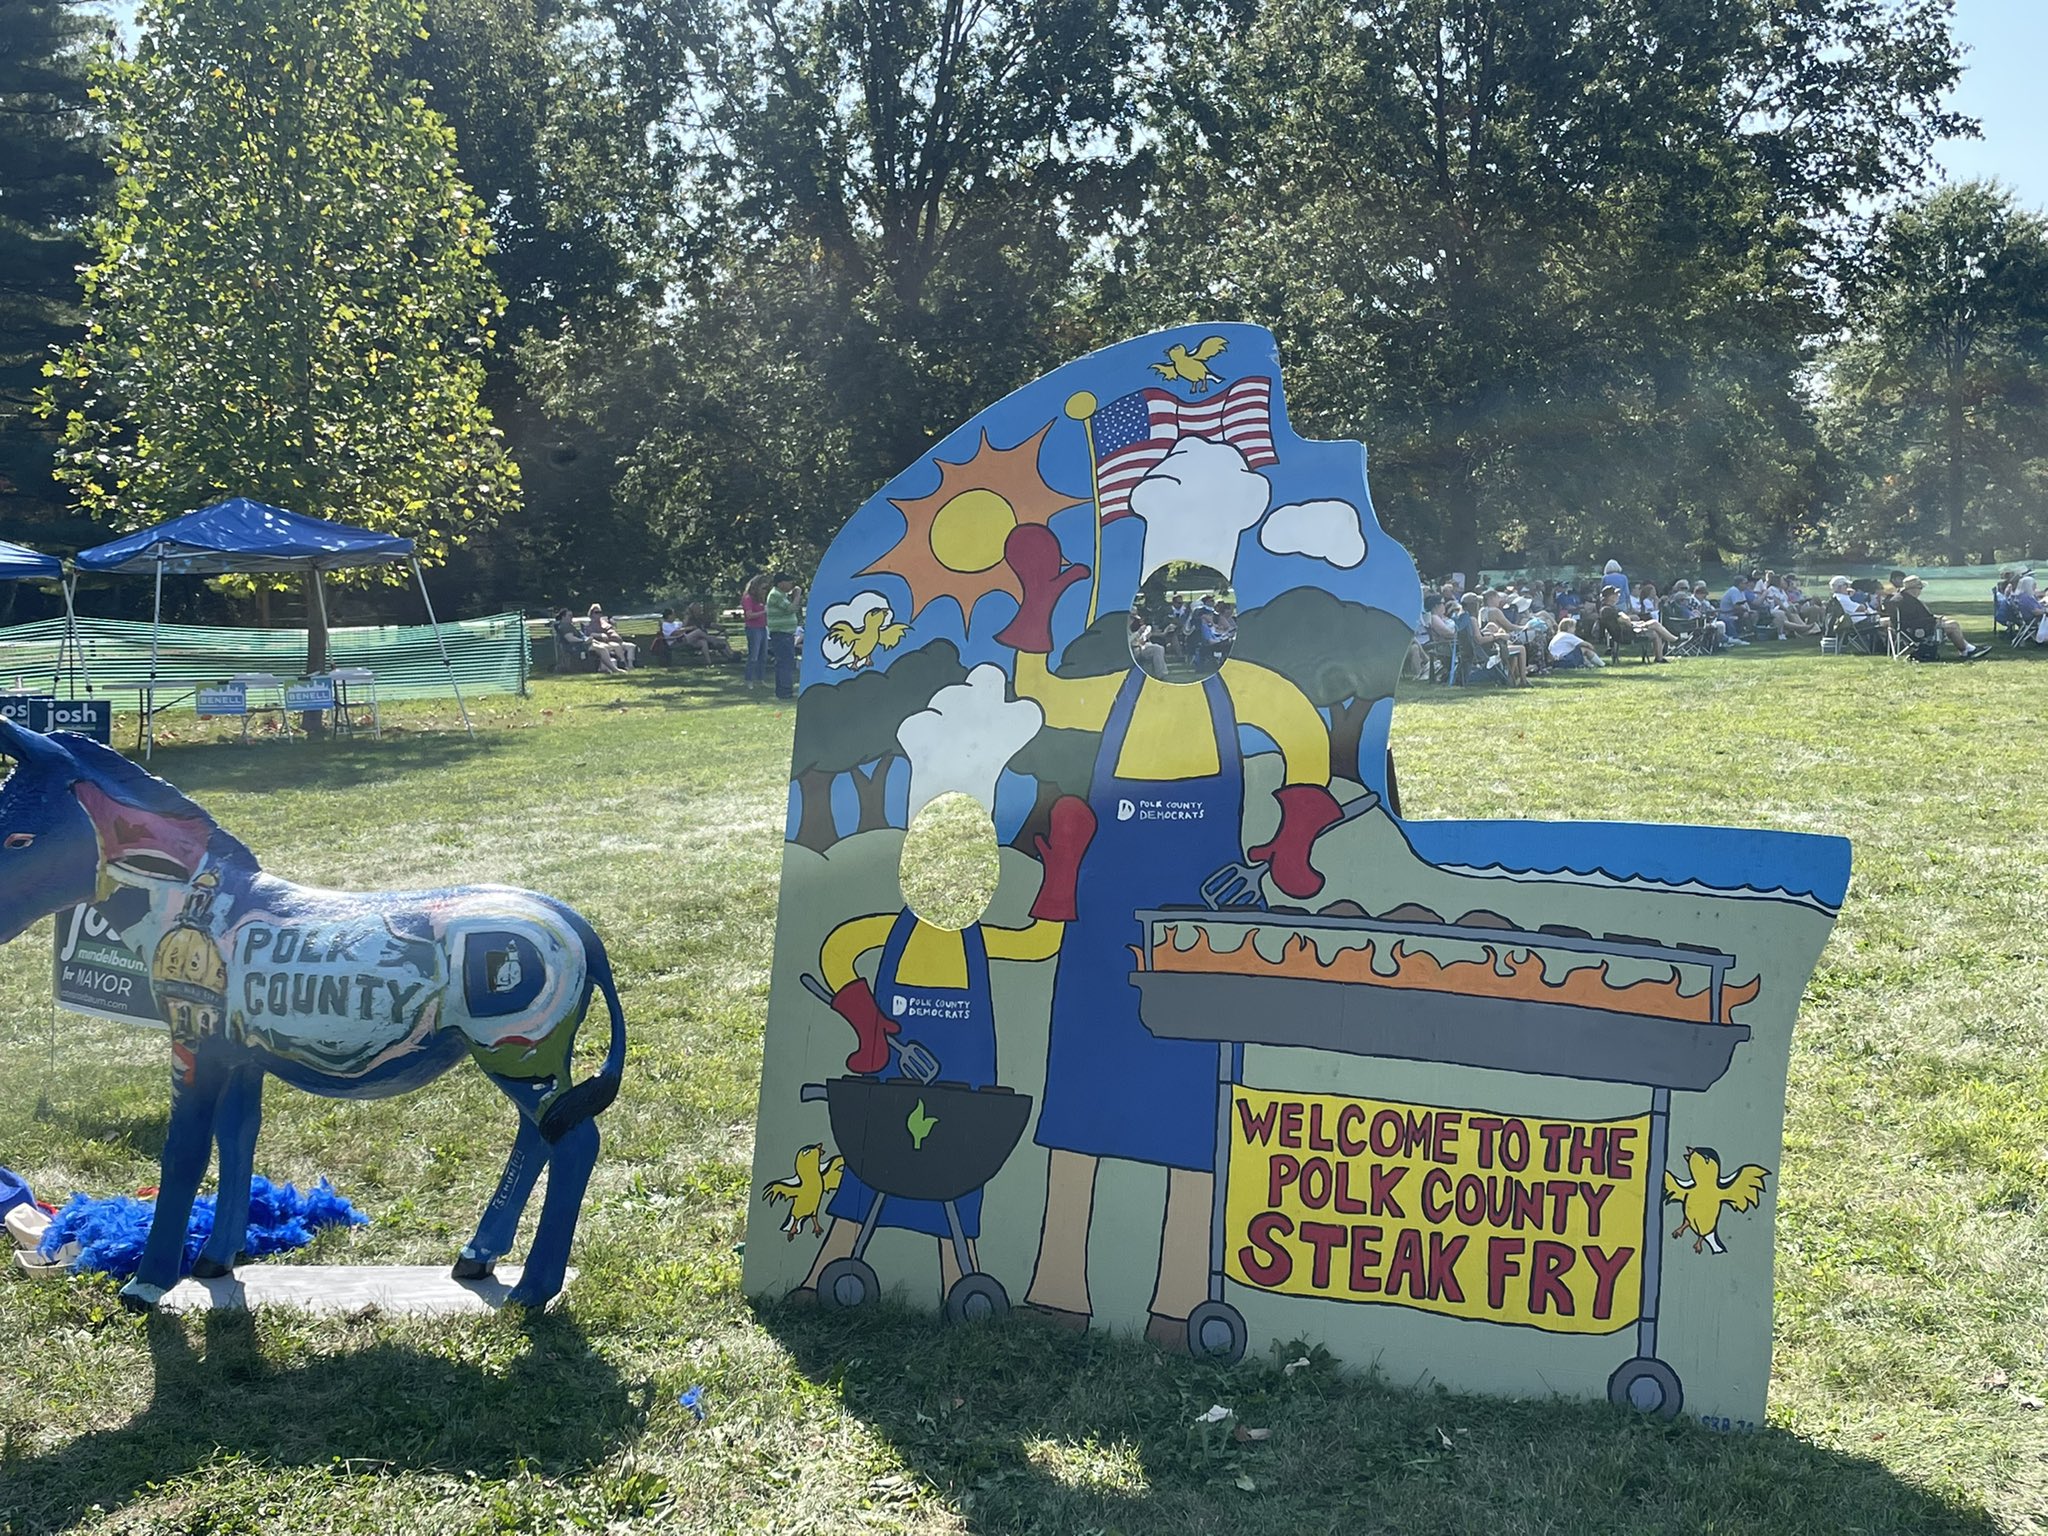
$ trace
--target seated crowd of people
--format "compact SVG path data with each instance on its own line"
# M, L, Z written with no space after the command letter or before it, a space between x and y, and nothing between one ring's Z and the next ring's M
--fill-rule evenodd
M736 609L720 614L705 600L663 610L644 647L651 660L670 667L692 657L700 664L744 663L746 684L751 689L774 685L777 699L795 698L798 660L802 654L802 587L790 572L758 572L740 592ZM607 674L621 673L638 665L642 645L625 637L599 604L593 603L580 620L566 607L556 608L550 624L558 670L593 670ZM744 644L740 645L727 633L735 623Z
M1664 664L1676 657L1709 655L1730 647L1819 636L1841 647L1870 651L1907 649L1931 658L1945 641L1963 660L1984 656L1990 647L1969 642L1958 620L1934 614L1923 602L1924 581L1900 569L1886 583L1833 577L1824 598L1804 589L1793 574L1759 569L1736 576L1716 598L1704 580L1680 577L1661 590L1656 582L1631 582L1618 561L1608 560L1601 576L1573 582L1504 582L1467 591L1456 576L1423 593L1424 613L1411 645L1410 666L1416 678L1458 684L1490 682L1517 686L1550 671L1598 668L1633 652L1644 662ZM2030 573L2012 578L2013 625L2024 623L2023 594L2044 635L2048 625Z
M1133 597L1129 622L1129 644L1134 658L1148 674L1165 680L1177 664L1194 675L1204 676L1217 670L1230 653L1238 631L1234 602L1214 594L1169 593L1156 600L1141 592Z
M1993 597L1994 621L2011 645L2048 648L2048 601L2044 601L2033 571L2008 570L2001 572Z

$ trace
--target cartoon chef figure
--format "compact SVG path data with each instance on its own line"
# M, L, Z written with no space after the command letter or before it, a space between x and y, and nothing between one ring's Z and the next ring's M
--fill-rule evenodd
M819 969L835 1010L854 1028L858 1043L846 1060L847 1071L889 1080L905 1075L893 1037L914 1041L939 1062L943 1080L978 1089L998 1082L997 1025L989 978L990 960L1043 961L1057 953L1066 925L1074 916L1076 871L1095 826L1088 804L1071 795L1054 803L1048 833L1034 840L1044 871L1029 925L1015 929L975 922L957 931L923 921L912 908L849 919L832 930L821 947ZM993 811L996 781L1007 762L1038 730L1043 718L1036 704L1007 698L1002 669L984 664L962 684L939 690L926 710L907 718L898 735L911 764L911 815L942 793L963 791ZM847 1168L826 1210L832 1219L813 1265L797 1294L814 1293L826 1265L850 1255L876 1194ZM877 1224L928 1234L937 1240L942 1297L961 1276L941 1203L890 1197ZM979 1234L982 1194L979 1189L954 1202L971 1252ZM860 961L880 950L873 987L856 971Z
M1040 703L1048 726L1102 731L1088 799L1100 825L1081 865L1075 913L1061 944L1052 999L1047 1069L1036 1140L1050 1150L1045 1218L1025 1312L1076 1330L1089 1326L1088 1245L1098 1161L1110 1157L1166 1169L1165 1212L1146 1336L1164 1347L1187 1350L1189 1314L1207 1298L1216 1129L1217 1055L1213 1043L1155 1038L1139 1021L1139 993L1129 980L1136 911L1197 902L1206 876L1243 856L1265 865L1278 890L1304 900L1323 886L1308 857L1314 839L1341 816L1331 792L1328 729L1310 701L1285 676L1251 663L1231 659L1198 683L1172 683L1149 675L1134 661L1124 672L1076 679L1057 677L1048 668L1054 607L1065 588L1090 574L1085 566L1065 566L1056 537L1044 527L1024 526L1009 534L1004 555L1024 591L1018 615L997 638L1016 650L1015 692ZM1138 486L1130 508L1145 519L1144 577L1172 561L1200 562L1230 573L1239 539L1266 512L1271 486L1227 443L1188 437L1156 471L1157 493ZM1284 764L1277 833L1260 847L1243 850L1244 787L1239 725L1259 728L1278 745Z

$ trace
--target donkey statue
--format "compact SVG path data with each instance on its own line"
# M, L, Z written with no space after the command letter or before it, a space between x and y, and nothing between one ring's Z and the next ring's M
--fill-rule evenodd
M543 1166L550 1176L525 1272L507 1299L540 1306L561 1289L577 1216L600 1145L594 1117L617 1096L626 1048L624 1017L603 945L586 921L569 907L541 894L507 887L465 887L419 893L348 894L297 886L264 873L251 851L178 790L83 735L34 733L0 718L0 751L16 763L0 790L0 943L44 916L89 900L111 909L128 945L149 959L152 1001L169 1027L173 1093L155 1214L137 1273L120 1293L129 1305L150 1308L176 1283L193 1200L217 1140L220 1166L215 1226L193 1270L201 1278L228 1275L242 1252L265 1073L321 1096L378 1099L432 1080L467 1051L519 1109L518 1131L497 1190L452 1271L457 1279L483 1278L508 1249ZM570 1083L571 1048L596 988L610 1011L610 1047L596 1075Z

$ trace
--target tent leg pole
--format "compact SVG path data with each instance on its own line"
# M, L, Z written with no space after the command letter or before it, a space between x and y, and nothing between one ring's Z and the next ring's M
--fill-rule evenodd
M69 581L67 579L59 584L65 596L66 612L66 621L53 662L52 682L50 691L53 698L56 694L58 687L65 674L65 663L73 637ZM70 697L75 698L75 687Z
M63 587L66 609L66 625L76 677L84 682L87 698L94 698L94 689L83 656L82 639L78 631L74 600L76 576L66 577ZM74 686L71 695L75 700L76 691Z
M418 559L413 557L411 564L437 643L467 734L473 739L474 731L446 645L436 617Z
M333 658L331 654L331 633L324 593L324 577L318 566L314 565L309 573L317 608L323 644L323 665L330 674L333 669ZM321 711L308 711L308 736L314 735L314 726L318 724ZM340 717L337 711L337 723Z
M153 760L154 730L154 693L157 682L160 648L161 604L164 564L160 556L156 564L150 674L144 704L145 728L145 761Z

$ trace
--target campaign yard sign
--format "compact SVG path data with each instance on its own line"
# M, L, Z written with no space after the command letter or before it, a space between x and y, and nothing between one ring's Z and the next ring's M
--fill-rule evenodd
M111 744L112 704L106 700L61 700L49 695L9 694L0 696L0 718L39 732L66 731L86 735L103 744Z
M57 1005L71 1011L118 1022L164 1028L151 993L148 958L129 946L123 935L96 904L81 904L56 913L53 946L53 993Z
M201 717L238 717L248 714L247 692L243 685L231 684L215 687L202 687L195 691L195 712Z

